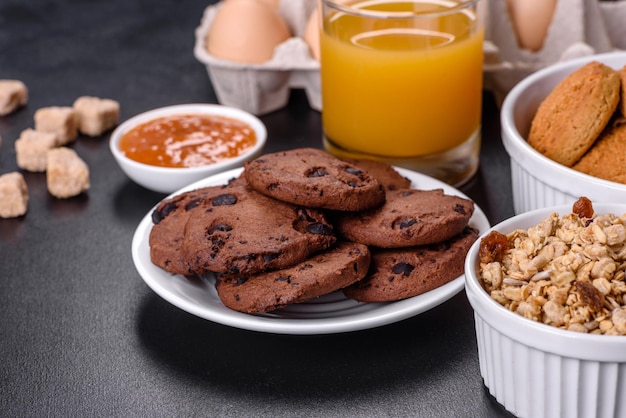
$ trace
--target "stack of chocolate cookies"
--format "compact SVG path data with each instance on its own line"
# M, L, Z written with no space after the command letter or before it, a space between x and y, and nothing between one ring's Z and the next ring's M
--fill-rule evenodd
M238 311L250 313L267 312L340 290L348 297L363 302L378 302L400 300L426 292L447 283L462 274L465 255L479 232L467 225L475 207L470 200L444 194L442 190L412 190L410 181L385 164L369 161L342 161L321 150L305 148L265 155L247 163L241 176L224 185L208 187L186 192L162 201L153 212L153 226L149 238L151 261L172 274L197 275L215 272L217 293L225 306Z

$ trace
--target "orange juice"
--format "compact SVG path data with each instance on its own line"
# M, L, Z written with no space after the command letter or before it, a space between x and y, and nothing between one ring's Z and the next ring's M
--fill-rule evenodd
M325 10L321 38L322 119L325 137L343 150L384 157L403 157L422 156L444 152L462 144L479 131L481 113L483 46L483 25L472 10L463 10L448 14L439 12L453 8L464 2L453 0L433 2L429 1L369 0L357 2L350 7L370 11L360 15ZM381 19L373 10L397 13L394 18ZM429 15L426 10L439 13ZM402 11L406 17L399 16Z

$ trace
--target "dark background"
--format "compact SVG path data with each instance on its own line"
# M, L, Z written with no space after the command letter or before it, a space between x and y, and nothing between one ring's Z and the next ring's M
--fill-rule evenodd
M275 335L235 329L197 318L165 302L146 286L132 265L130 241L138 222L163 195L144 189L127 179L110 156L107 134L97 138L80 137L72 146L91 168L91 188L84 196L58 201L47 193L44 174L24 172L30 194L29 212L23 218L0 220L0 415L5 416L373 416L482 417L507 415L484 387L480 376L472 310L463 292L438 307L416 317L375 329L334 335L304 336ZM0 78L15 78L27 83L30 95L27 107L0 119L0 174L17 170L13 143L22 130L33 126L33 112L43 106L70 106L77 97L85 95L113 98L121 103L121 121L146 110L172 104L217 101L205 68L193 56L194 32L209 1L61 0L0 0ZM475 200L494 224L513 214L508 157L501 144L498 111L489 93L485 94L481 166L478 175L461 190ZM266 152L304 146L321 147L320 113L310 109L303 91L293 90L288 107L261 117L270 133Z

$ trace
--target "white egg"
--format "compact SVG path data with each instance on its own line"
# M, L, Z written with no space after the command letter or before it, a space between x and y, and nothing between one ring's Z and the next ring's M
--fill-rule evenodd
M288 39L291 35L290 29L274 4L276 0L227 0L221 6L216 13L207 35L206 43L207 51L214 56L228 60L246 63L262 63L271 59L277 46Z
M508 10L518 43L521 48L527 49L533 51L537 51L542 48L555 11L557 0L506 0Z

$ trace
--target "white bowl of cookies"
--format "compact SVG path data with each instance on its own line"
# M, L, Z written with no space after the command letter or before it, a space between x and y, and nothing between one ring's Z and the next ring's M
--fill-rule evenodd
M626 51L591 56L554 65L541 70L527 77L512 89L505 99L501 111L502 139L505 148L511 159L511 171L514 209L517 214L539 208L568 203L580 196L586 196L595 201L609 201L626 202L626 125L623 121L626 113L626 100L622 97L625 90L619 86L626 83Z
M217 173L241 166L247 161L259 155L266 143L267 133L265 126L257 117L240 109L214 104L182 104L153 109L130 118L116 128L111 135L110 150L121 168L133 181L146 188L160 193L171 193L193 182Z
M481 376L490 393L509 411L519 417L606 417L623 416L626 409L626 399L623 395L626 376L626 285L622 267L626 246L626 204L604 204L582 199L583 205L578 203L534 210L511 218L483 233L470 249L465 262L466 292L474 313Z

